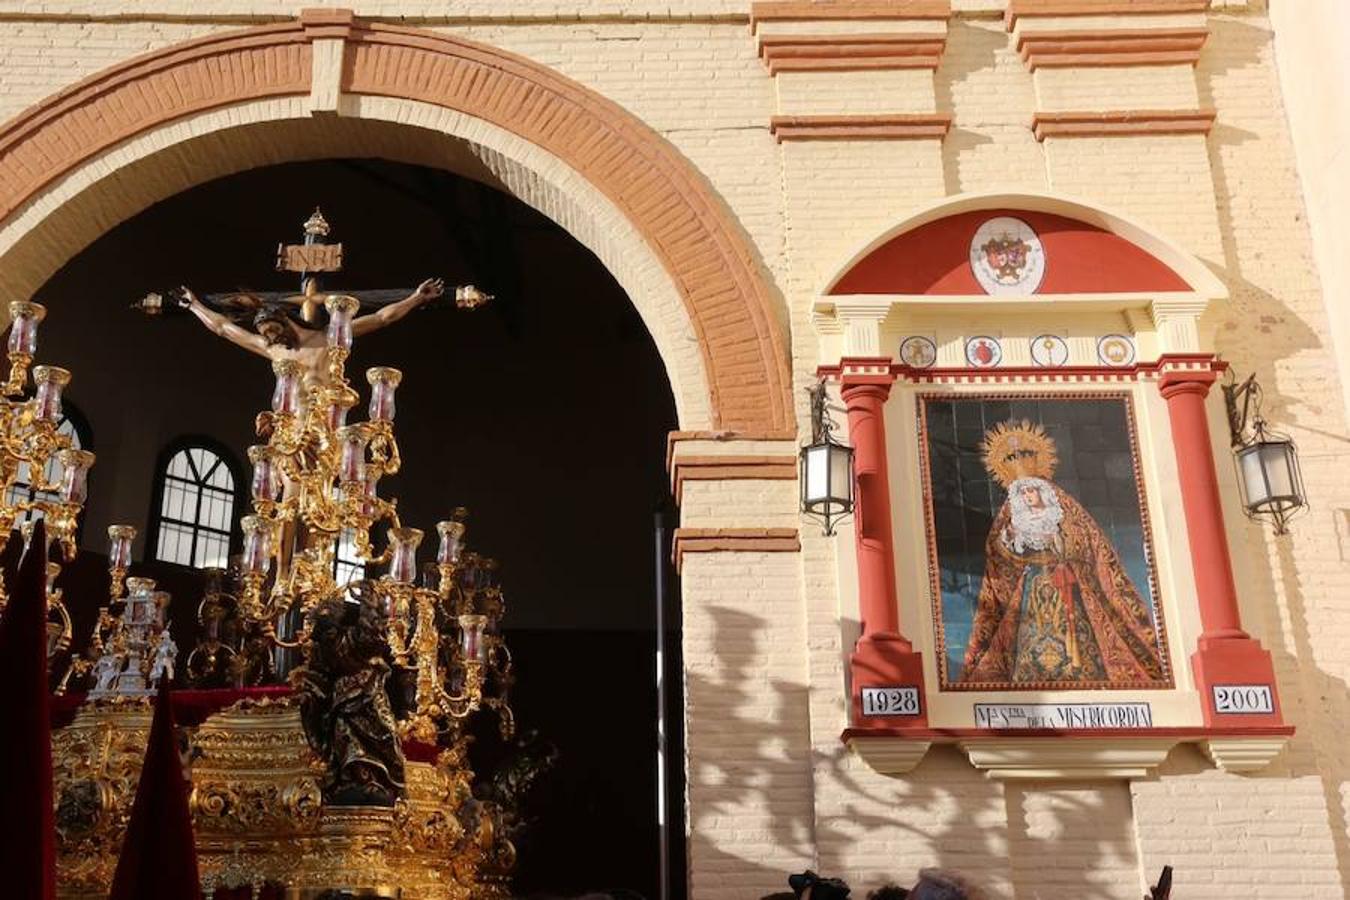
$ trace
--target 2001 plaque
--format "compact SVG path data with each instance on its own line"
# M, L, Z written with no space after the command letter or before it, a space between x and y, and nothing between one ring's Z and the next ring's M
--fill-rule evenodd
M1245 685L1213 685L1212 690L1215 712L1225 714L1274 714L1272 686L1264 684L1247 684Z

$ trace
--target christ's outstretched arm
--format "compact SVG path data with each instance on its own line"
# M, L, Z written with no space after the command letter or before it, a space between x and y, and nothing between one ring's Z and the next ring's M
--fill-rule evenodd
M267 342L262 336L249 331L237 325L224 315L213 311L206 307L189 287L183 286L181 291L189 310L212 332L254 353L270 359Z
M377 311L355 319L352 324L352 333L355 338L393 323L404 317L415 308L440 296L445 288L442 278L426 279L405 299L383 307Z

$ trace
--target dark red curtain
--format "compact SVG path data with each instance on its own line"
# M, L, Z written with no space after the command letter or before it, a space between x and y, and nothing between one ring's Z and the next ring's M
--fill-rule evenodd
M4 896L24 900L51 900L55 895L55 842L46 651L46 540L44 524L39 521L15 576L7 579L12 590L0 627L0 747L0 813L13 827L5 828L0 843L0 872L4 872Z
M162 679L156 699L146 755L109 900L200 900L202 895L188 801L188 785L183 775L167 679Z

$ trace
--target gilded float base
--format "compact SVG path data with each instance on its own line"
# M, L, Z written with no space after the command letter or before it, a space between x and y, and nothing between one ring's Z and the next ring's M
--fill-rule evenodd
M292 698L241 701L188 731L190 794L199 868L207 898L218 887L281 885L287 898L314 900L328 896L393 900L487 900L507 896L505 875L514 852L496 832L493 812L473 799L462 754L446 750L435 764L409 761L406 768L407 796L394 807L324 807L321 797L322 766L307 745ZM87 705L71 724L53 735L58 827L58 895L64 900L90 900L107 897L134 797L151 721L148 701Z

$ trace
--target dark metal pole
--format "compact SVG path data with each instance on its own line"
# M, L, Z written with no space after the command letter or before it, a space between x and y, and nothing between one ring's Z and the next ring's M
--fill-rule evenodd
M663 508L654 514L654 570L656 613L656 642L655 669L657 692L657 798L660 900L670 900L671 866L671 826L667 804L669 794L668 779L668 703L666 671L666 633L667 578L668 514Z

